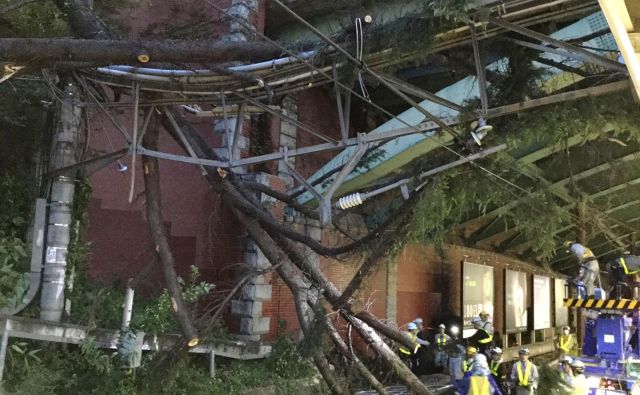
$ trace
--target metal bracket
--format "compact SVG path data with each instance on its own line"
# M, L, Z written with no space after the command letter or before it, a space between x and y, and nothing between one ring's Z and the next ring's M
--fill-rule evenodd
M485 68L481 56L479 48L478 41L475 24L471 23L469 27L471 34L474 57L476 72L480 94L481 105L482 111L482 116L486 117L488 109L487 82L486 81Z
M350 107L350 96L349 96L344 108L342 103L341 90L338 84L338 80L337 69L335 61L332 66L334 82L334 88L336 97L338 113L341 132L342 142L345 142L348 138L348 120L346 117L346 113L351 110L346 107L348 104Z
M320 220L323 225L327 224L331 222L331 215L332 211L331 200L338 189L344 182L346 178L355 168L367 151L368 145L366 141L366 135L363 133L358 133L358 145L354 153L350 156L348 161L336 176L334 181L325 193L320 202Z
M227 145L231 144L231 149L229 153L229 161L230 167L233 167L233 161L236 159L234 154L236 150L238 140L241 134L244 118L245 107L245 103L241 103L238 108L238 112L237 112L235 128L232 137L232 141L228 139Z

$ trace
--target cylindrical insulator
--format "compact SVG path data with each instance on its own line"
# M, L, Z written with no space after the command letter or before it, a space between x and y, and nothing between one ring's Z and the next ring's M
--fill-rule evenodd
M339 199L337 205L339 209L345 210L349 208L355 207L362 204L364 202L360 193L353 193L355 194L348 195L343 197Z

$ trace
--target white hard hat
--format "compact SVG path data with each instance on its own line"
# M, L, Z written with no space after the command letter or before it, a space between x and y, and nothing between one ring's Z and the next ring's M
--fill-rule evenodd
M441 324L437 327L440 329L446 329L446 326L443 324Z
M574 359L571 363L571 365L573 368L584 369L585 366L583 362L578 359Z
M423 323L423 319L419 317L417 318L413 321L413 322L419 325Z
M418 328L415 322L411 322L407 324L407 329L409 330L413 330L418 329Z
M570 327L568 326L563 326L562 329L565 330L569 330L570 332Z
M573 360L571 357L565 355L561 358L559 359L559 363L567 363L572 364Z
M501 348L499 347L494 347L491 351L491 353L502 354L503 352Z
M523 354L528 355L530 353L528 348L524 347L521 347L519 350L519 354Z
M479 324L483 321L480 318L476 317L471 320L471 324Z

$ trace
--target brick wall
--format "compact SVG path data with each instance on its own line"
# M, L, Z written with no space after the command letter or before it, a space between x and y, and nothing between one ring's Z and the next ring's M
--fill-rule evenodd
M460 246L447 245L442 257L434 248L416 245L409 245L402 250L397 259L397 321L401 326L418 316L424 317L427 325L437 325L440 319L453 316L461 317L462 311L462 270L464 261L487 265L494 267L494 312L493 323L497 331L504 334L504 314L505 308L504 293L505 269L526 272L528 277L528 292L527 307L532 308L532 274L559 277L558 273L502 255Z

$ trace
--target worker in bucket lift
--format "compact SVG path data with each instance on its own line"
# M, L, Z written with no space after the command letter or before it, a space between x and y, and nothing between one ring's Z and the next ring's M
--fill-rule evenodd
M467 373L465 375L460 386L460 393L464 395L503 395L498 385L490 372L486 356L482 354L476 354L471 370Z
M538 377L539 377L537 368L529 359L529 350L525 347L521 347L519 351L519 360L513 364L510 377L515 384L516 391L514 395L530 395L534 394L537 387Z
M640 256L632 255L627 252L624 254L608 262L607 266L612 274L614 280L614 284L610 292L616 291L617 285L626 284L628 279L633 277L640 272ZM622 296L616 293L616 298L621 298Z
M438 367L443 368L447 367L447 355L446 348L447 344L451 342L451 337L444 332L446 328L444 324L440 324L438 327L439 332L435 335L434 342L436 347L435 354L435 365Z
M578 283L583 282L586 290L586 297L595 295L595 282L597 278L599 281L599 264L597 259L591 250L579 243L571 241L566 241L564 245L578 260L580 267L579 273L574 282Z
M555 344L556 349L559 359L566 355L572 355L574 349L576 348L577 344L575 337L570 333L570 326L563 326L562 331L558 336L558 338Z

